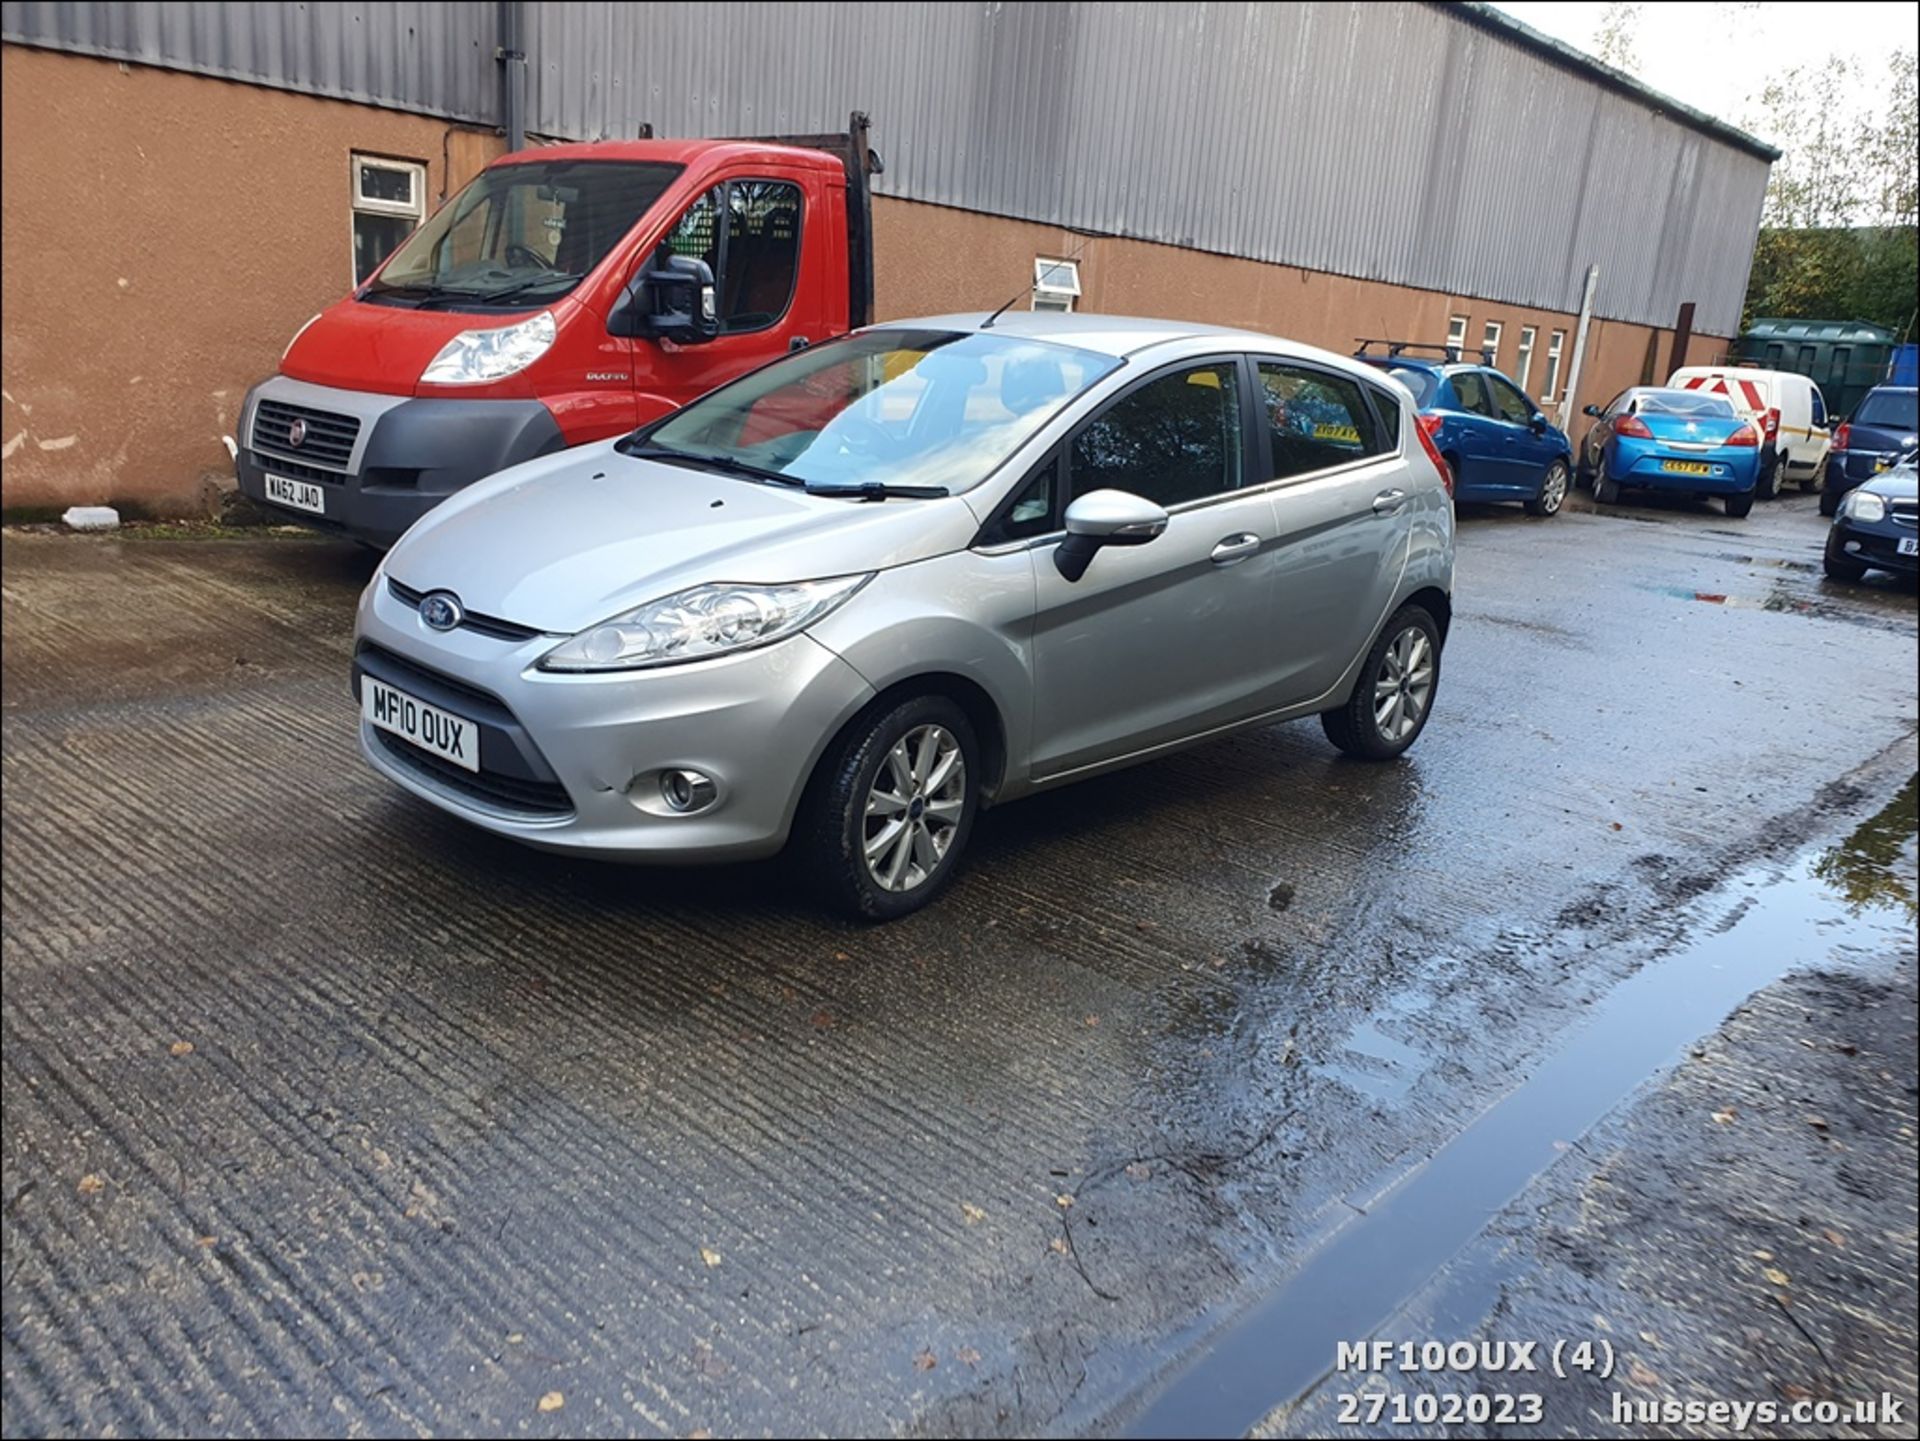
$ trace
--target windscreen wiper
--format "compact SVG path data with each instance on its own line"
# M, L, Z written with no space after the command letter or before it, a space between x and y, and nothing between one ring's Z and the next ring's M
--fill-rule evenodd
M890 499L930 499L947 497L952 493L948 488L938 486L891 485L877 482L865 482L851 485L806 485L806 493L810 495L854 499L870 502L878 502Z
M477 293L472 298L475 302L486 303L512 298L525 292L563 283L574 283L582 279L580 275L557 271L493 290Z
M690 452L657 445L643 445L628 449L623 441L617 448L622 453L631 457L719 470L787 486L800 484L794 478L777 471L753 465L728 455Z

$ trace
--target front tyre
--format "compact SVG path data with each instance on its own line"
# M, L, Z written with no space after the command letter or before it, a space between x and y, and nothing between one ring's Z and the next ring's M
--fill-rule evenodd
M814 879L834 908L861 920L884 921L902 917L930 903L950 880L969 837L978 808L978 785L983 774L977 737L963 710L944 696L928 695L911 698L859 722L824 756L795 837Z
M1396 758L1416 741L1430 714L1440 675L1440 634L1434 618L1421 605L1407 604L1392 615L1370 649L1350 698L1341 708L1320 715L1327 738L1344 753L1363 759L1381 761Z
M1558 514L1566 498L1570 485L1568 466L1564 460L1555 460L1548 468L1543 478L1539 495L1523 503L1528 514L1544 517L1551 517Z
M1840 531L1836 528L1831 530L1824 549L1823 564L1825 573L1830 579L1850 583L1858 583L1865 579L1868 567L1846 552Z

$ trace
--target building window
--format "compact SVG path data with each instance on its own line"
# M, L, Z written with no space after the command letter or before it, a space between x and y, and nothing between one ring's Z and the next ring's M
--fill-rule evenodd
M1457 359L1464 349L1469 317L1463 315L1454 315L1450 319L1446 345L1454 354L1452 358Z
M1566 332L1561 330L1551 331L1547 355L1547 371L1541 396L1543 400L1550 401L1558 397L1563 350Z
M426 172L423 164L355 154L352 158L352 232L354 279L356 285L367 279L425 218Z
M1484 325L1482 343L1482 360L1485 365L1497 368L1499 347L1503 328L1500 322L1488 321Z
M1532 326L1523 326L1520 331L1516 355L1516 366L1515 377L1519 387L1523 392L1527 391L1531 365L1537 338L1537 328Z
M1031 310L1071 312L1082 293L1076 261L1036 258Z

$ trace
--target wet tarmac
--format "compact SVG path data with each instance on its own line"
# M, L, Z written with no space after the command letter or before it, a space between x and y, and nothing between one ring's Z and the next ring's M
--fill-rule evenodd
M1655 994L1666 958L1699 952L1740 902L1793 908L1801 858L1875 816L1916 770L1913 588L1823 580L1813 499L1793 496L1739 522L1687 505L1577 509L1545 524L1492 508L1462 517L1455 618L1435 720L1406 762L1382 769L1341 761L1311 724L1269 729L986 815L964 875L939 907L890 928L851 929L821 917L776 865L658 873L575 863L501 843L407 801L358 762L345 683L351 602L368 560L324 541L138 542L10 534L5 541L4 1407L6 1432L1014 1433L1119 1429L1338 1243L1359 1199L1472 1154L1481 1127L1590 1029L1660 1012L1641 1070L1719 1017ZM1254 1416L1329 1364L1303 1339L1264 1359ZM1512 1142L1516 1167L1469 1209L1502 1205L1559 1118ZM1428 1240L1377 1291L1386 1309L1422 1280ZM1575 1097L1605 1108L1612 1079Z

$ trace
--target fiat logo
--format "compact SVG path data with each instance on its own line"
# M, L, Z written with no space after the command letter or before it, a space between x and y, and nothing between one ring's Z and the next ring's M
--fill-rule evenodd
M449 631L457 627L464 617L464 610L457 596L448 591L436 591L424 596L419 605L419 613L423 623L436 631Z
M307 435L307 423L302 418L295 418L290 423L287 433L287 442L290 447L298 447L302 445Z

